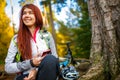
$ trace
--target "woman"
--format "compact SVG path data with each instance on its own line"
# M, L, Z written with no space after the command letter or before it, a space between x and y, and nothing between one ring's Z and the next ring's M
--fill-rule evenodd
M55 46L54 41L51 34L49 32L41 30L43 25L43 21L42 16L40 12L39 8L32 4L26 4L26 5L22 7L20 17L20 21L18 34L14 36L12 40L11 39L10 47L9 47L7 56L5 60L5 71L8 73L17 73L16 80L56 80L57 76L59 72L59 68L58 55L57 55ZM45 53L44 55L42 54Z

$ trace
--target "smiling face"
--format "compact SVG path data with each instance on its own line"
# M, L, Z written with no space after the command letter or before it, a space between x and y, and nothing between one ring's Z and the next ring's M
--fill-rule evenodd
M26 7L23 11L22 19L24 24L28 27L35 27L35 23L36 21L34 13L31 9L27 8Z

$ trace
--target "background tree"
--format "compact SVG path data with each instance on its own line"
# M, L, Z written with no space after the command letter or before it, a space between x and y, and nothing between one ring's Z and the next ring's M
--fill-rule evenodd
M86 75L82 76L82 79L79 80L119 80L118 76L120 76L120 43L120 10L120 0L88 0L88 3L89 11L92 23L92 44L90 58L92 62L92 65L88 72L87 71Z
M83 58L89 58L90 54L90 49L91 45L90 47L91 41L91 27L90 20L89 16L88 11L87 1L85 0L78 0L75 2L73 3L76 3L76 7L74 8L75 5L71 6L71 7L70 10L73 15L77 17L70 22L74 23L74 24L71 25L76 27L74 29L73 27L74 36L73 40L75 44L73 45L75 45L73 51L76 52L76 55L73 56L77 56ZM73 1L71 1L71 5L72 5ZM75 23L76 21L78 23Z
M58 50L57 48L59 56L65 56L67 53L67 46L65 44L70 41L72 41L73 38L70 37L74 35L73 34L72 29L65 25L63 22L59 21L58 22L58 23L60 26L57 33L57 42ZM71 48L75 46L71 45L70 45Z
M13 31L12 27L9 26L10 20L6 15L5 10L6 3L5 0L0 0L0 9L1 7L0 14L0 57L1 61L0 59L0 64L3 63L7 53L7 50L9 46L10 40L13 35Z
M66 14L67 14L68 18L66 19L67 23L65 23L67 24L63 23L64 25L61 24L60 23L60 21L58 21L58 25L59 23L60 25L59 30L58 28L59 33L63 34L63 36L69 36L69 39L65 40L66 42L67 40L72 42L71 47L71 48L73 52L74 57L89 58L90 51L91 37L91 28L90 21L88 13L87 1L83 0L76 1L72 0L70 0L69 3L66 3L66 7L68 7L68 10ZM65 52L64 50L63 54Z

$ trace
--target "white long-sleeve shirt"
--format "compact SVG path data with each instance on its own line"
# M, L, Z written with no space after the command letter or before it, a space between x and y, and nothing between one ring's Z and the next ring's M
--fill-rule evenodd
M24 71L24 73L28 72L29 70L33 68L30 63L30 60L25 60L21 62L14 62L16 54L18 51L18 49L15 43L16 42L17 44L17 35L15 35L11 41L8 51L8 53L5 60L5 71L8 73L17 73L23 71ZM46 51L49 47L51 50L52 55L54 55L56 57L58 57L55 46L54 40L52 36L49 32L45 32L41 30L38 30L36 33L36 42L31 38L32 55L33 56L37 54L38 52L41 53L44 51ZM46 40L46 36L47 38L50 40Z

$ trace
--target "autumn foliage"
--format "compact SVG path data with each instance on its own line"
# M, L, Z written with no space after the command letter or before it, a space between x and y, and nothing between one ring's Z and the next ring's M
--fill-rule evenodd
M13 35L13 31L12 27L9 26L10 20L7 16L5 12L5 7L6 5L5 0L1 0L0 3L0 9L1 7L0 14L0 64L5 62L4 61L4 60L6 56L9 45L11 38Z

